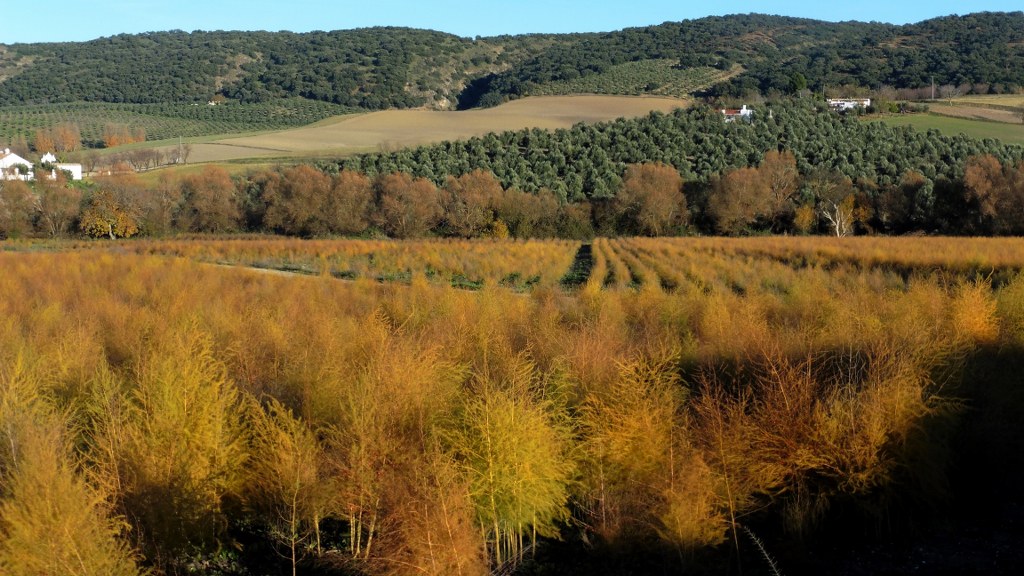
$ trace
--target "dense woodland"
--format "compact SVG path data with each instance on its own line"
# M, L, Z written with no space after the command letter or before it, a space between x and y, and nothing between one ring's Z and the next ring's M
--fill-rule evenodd
M855 22L829 23L803 19L752 14L709 18L619 31L584 39L577 43L557 46L505 72L476 81L465 93L461 103L465 106L495 104L507 99L531 94L536 85L602 73L615 64L646 59L676 59L679 67L713 66L725 70L738 63L746 72L726 84L712 88L711 93L736 96L757 92L777 91L790 93L809 88L817 91L840 86L915 88L931 84L962 86L980 92L1012 92L1024 84L1024 13L1009 14L987 13L944 17L904 26Z
M571 41L575 38L534 35L501 38L479 42L437 32L398 28L373 28L356 30L297 34L286 32L158 32L136 35L120 35L81 43L23 44L0 47L0 105L94 102L150 104L169 103L205 103L217 94L245 103L297 97L368 109L403 108L431 105L445 107L443 101L455 97L468 76L503 68L508 62L544 49L550 43Z
M751 92L822 90L830 86L917 88L932 84L957 86L973 92L1012 92L1024 85L1024 12L948 16L903 26L854 22L836 23L763 15L712 17L598 34L509 36L471 39L430 31L398 28L380 28L299 34L283 32L162 32L117 36L79 43L0 45L0 106L67 102L180 103L204 102L218 94L244 103L298 97L366 109L492 105L511 98L542 92L543 85L603 74L618 64L649 60L670 62L679 69L713 67L728 71L737 64L743 73L710 91L722 95L740 95ZM664 83L652 81L648 89L655 90Z

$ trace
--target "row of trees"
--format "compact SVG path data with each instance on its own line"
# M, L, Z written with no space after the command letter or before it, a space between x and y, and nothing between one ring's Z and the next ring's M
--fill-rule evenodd
M214 166L176 180L165 176L156 185L147 185L131 172L97 178L91 186L80 187L61 180L36 182L33 187L18 181L0 183L0 235L63 235L79 229L90 236L161 235L178 232L265 232L302 237L380 235L396 238L434 237L547 237L582 238L621 235L657 236L696 232L730 235L754 233L825 233L842 236L854 233L902 233L930 231L926 226L941 217L944 232L987 234L1024 234L1024 162L1004 163L990 154L968 158L962 180L937 189L923 174L909 170L897 184L883 187L853 180L836 171L817 169L804 176L793 153L771 150L758 166L731 169L713 177L708 185L684 189L684 178L675 168L662 163L628 164L613 197L567 202L548 190L532 193L503 187L493 173L477 170L447 180L440 188L428 180L400 172L370 176L346 170L332 175L306 165L252 172L234 177Z
M8 140L7 148L22 156L28 156L31 151L41 154L52 152L63 154L78 152L83 148L82 132L78 123L72 122L65 122L46 128L41 128L36 130L31 141L19 134ZM122 124L107 124L103 129L100 144L107 148L128 144L146 141L146 130L142 127L133 128ZM86 143L84 147L92 147L93 143Z
M32 146L37 153L44 154L48 152L66 153L79 150L82 145L80 128L76 124L65 122L52 127L36 130Z
M560 204L552 194L535 194L502 189L491 175L479 171L452 179L441 189L428 181L397 172L372 179L349 171L331 176L308 165L252 173L234 179L223 169L211 167L177 180L164 178L153 187L142 183L135 174L127 173L97 178L93 186L82 188L61 180L36 182L33 186L18 181L0 182L0 234L9 237L31 235L58 236L80 231L93 236L126 237L141 232L152 235L186 232L222 233L246 230L304 236L380 234L395 238L421 237L430 234L458 237L585 237L593 234L588 205Z

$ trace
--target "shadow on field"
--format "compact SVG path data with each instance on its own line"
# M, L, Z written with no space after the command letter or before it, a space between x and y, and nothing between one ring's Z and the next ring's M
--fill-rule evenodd
M580 538L578 530L569 529L563 541L544 541L534 557L514 573L524 575L717 575L830 574L854 576L920 574L1016 574L1024 562L1024 505L1020 488L1024 465L1024 348L983 348L964 360L961 383L945 395L958 407L952 414L925 418L914 433L927 444L910 437L905 443L913 448L895 468L890 484L870 493L835 497L814 530L798 536L785 530L777 503L744 518L738 548L732 539L714 548L683 552L656 539L624 541L611 545ZM722 374L741 377L757 369L733 364L718 367Z

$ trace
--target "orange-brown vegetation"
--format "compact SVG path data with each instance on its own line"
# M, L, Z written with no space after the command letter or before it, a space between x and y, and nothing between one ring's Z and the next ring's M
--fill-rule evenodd
M189 240L144 240L121 247L136 253L179 256L203 262L236 265L310 274L322 274L343 278L409 282L416 278L436 282L463 286L504 285L516 288L556 286L571 264L579 244L573 241L553 240L466 240L450 239L403 241L381 240L302 240L282 238L250 239L237 240L213 239L200 242Z
M37 153L42 154L49 152L73 152L81 148L81 137L80 128L75 123L64 123L52 127L36 130L33 142L33 148Z
M541 539L566 536L606 550L654 544L678 551L677 563L714 545L743 546L737 531L751 524L809 539L839 510L851 534L941 508L949 465L957 459L948 440L964 418L985 418L954 401L987 386L964 378L964 363L979 353L1019 353L1024 331L1024 251L1019 240L757 238L741 240L636 238L594 242L594 280L575 293L556 287L578 247L568 242L197 240L119 242L116 253L97 243L51 245L66 252L0 252L0 566L13 573L60 573L72 549L92 573L183 573L196 556L231 547L237 538L257 539L294 573L315 565L326 573L480 575L525 561ZM413 270L409 285L317 276L284 276L206 264L212 261L254 262L270 258L330 267ZM427 282L423 261L443 270L447 257L477 264L484 287L472 292ZM544 259L541 285L524 295L497 285L510 269L524 273Z
M126 125L114 124L109 124L104 127L102 139L105 148L110 148L126 144L141 142L145 142L146 138L145 128L139 127L133 129Z

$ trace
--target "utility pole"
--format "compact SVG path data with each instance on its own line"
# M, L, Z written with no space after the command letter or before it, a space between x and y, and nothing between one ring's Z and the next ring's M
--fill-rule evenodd
M934 101L935 99L935 90L934 75L932 75L931 78L931 100Z
M177 163L183 163L182 135L179 135L178 155L177 159Z

